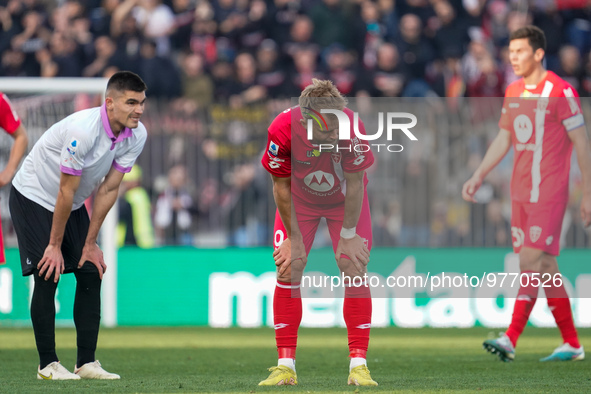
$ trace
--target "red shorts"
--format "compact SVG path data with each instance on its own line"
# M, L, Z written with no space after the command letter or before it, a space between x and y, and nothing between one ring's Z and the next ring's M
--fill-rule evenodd
M326 218L327 224L332 242L333 248L335 252L340 238L344 215L344 204L320 206L310 206L296 203L295 207L298 219L298 223L307 254L310 252L319 223L322 217ZM356 233L365 240L368 247L371 251L372 241L372 234L371 219L367 194L365 192L359 219L356 228ZM278 210L275 217L274 232L274 248L277 249L286 237L286 232Z
M562 225L567 203L563 202L529 203L512 202L511 230L514 250L517 254L523 246L540 250L555 256L559 256L560 238Z

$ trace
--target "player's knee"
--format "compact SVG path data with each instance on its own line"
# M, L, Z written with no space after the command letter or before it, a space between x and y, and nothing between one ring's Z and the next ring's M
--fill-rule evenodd
M300 282L302 277L305 266L305 263L299 262L297 260L291 264L283 273L280 273L279 268L277 270L277 280L283 282L287 283Z
M363 275L367 272L367 268L363 265L361 271L353 262L353 261L348 258L342 257L338 259L337 265L340 271L346 276L353 277Z
M554 274L559 272L558 267L557 261L555 256L544 254L543 258L541 259L540 270L541 273L545 273Z

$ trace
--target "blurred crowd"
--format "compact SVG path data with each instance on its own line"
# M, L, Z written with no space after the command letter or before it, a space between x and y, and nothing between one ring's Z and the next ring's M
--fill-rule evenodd
M397 97L448 96L499 97L514 77L508 61L507 45L510 31L532 22L545 31L547 36L546 67L572 83L582 96L591 96L591 6L586 0L84 0L4 0L0 2L1 52L0 76L86 77L107 76L120 69L134 70L146 81L151 97L185 98L194 106L206 106L212 102L229 102L236 106L268 99L295 97L314 78L330 78L347 96Z

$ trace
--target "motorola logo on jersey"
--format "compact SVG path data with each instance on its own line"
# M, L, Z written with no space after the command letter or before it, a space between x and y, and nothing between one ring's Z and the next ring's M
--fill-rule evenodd
M532 135L533 131L533 125L531 120L528 116L524 114L519 114L514 120L514 124L513 124L517 140L523 144L527 143L530 139Z
M326 192L332 189L335 183L334 175L319 170L311 173L307 175L304 179L304 183L311 189L318 192Z

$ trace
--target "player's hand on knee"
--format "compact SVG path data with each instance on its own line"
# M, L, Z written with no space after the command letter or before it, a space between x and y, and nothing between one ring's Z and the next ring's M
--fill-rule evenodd
M58 247L53 245L48 245L44 252L43 258L40 261L37 266L39 273L40 278L44 277L45 281L49 280L52 275L54 276L54 283L58 282L61 274L63 274L64 268L64 262L61 250L62 249Z
M364 272L369 261L370 253L364 239L357 235L350 239L340 238L335 256L337 264L343 254L348 257L359 272Z
M100 280L103 276L106 271L107 267L103 257L103 253L99 246L95 242L90 244L85 244L83 249L81 258L78 264L78 268L82 268L86 261L88 261L95 265L99 273Z
M289 237L282 242L282 243L273 253L275 264L278 268L278 272L279 276L283 276L289 267L297 260L299 264L305 266L307 259L304 245L302 240L296 240L292 241Z

